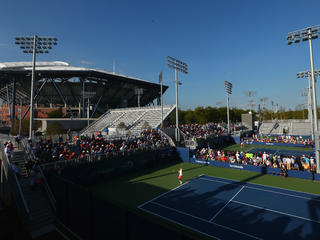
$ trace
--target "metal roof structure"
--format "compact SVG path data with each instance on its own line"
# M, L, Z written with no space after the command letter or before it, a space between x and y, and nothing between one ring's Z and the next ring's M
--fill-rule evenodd
M82 106L84 115L85 104L86 98L90 97L90 103L94 105L94 111L104 112L107 108L132 107L137 106L137 96L134 91L139 88L144 89L140 99L141 106L147 106L160 97L160 84L154 83L144 80L120 74L98 69L71 66L67 63L62 61L44 62L38 61L36 64L35 104L43 106L58 105L60 104L66 106L70 112L72 107L77 107ZM12 103L14 99L23 99L24 104L29 104L30 100L30 90L32 62L4 62L0 64L0 98L5 101ZM163 86L164 93L168 88L168 86ZM87 95L91 93L91 97Z

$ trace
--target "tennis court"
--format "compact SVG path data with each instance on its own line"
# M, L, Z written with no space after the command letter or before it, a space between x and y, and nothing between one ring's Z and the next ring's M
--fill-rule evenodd
M268 154L273 154L287 156L299 156L306 155L304 156L310 155L314 156L314 152L312 151L301 151L297 150L281 149L262 148L261 148L254 148L248 151L248 152L256 154L260 153L264 153L265 152Z
M319 239L320 233L320 196L278 188L244 182L235 181L222 178L200 175L200 176L143 204L139 206L140 209L196 231L217 239Z

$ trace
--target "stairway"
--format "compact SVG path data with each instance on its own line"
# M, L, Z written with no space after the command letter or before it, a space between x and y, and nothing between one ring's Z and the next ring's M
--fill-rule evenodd
M52 230L52 225L55 220L55 213L51 204L48 196L46 191L44 187L36 186L33 190L30 183L30 177L27 177L25 165L25 152L21 150L16 150L13 154L13 160L19 167L22 176L19 180L22 192L30 212L30 217L28 220L24 221L33 239L40 236Z
M30 233L33 238L40 236L50 231L50 225L54 223L55 219L55 215L48 198L44 188L36 187L33 191L30 184L30 178L21 178L20 181L21 186L24 197L28 205L30 212L30 219L27 224L27 227Z
M13 155L12 162L16 163L20 170L21 175L24 177L28 176L27 175L25 164L26 161L25 156L25 152L21 150L15 150L13 153Z

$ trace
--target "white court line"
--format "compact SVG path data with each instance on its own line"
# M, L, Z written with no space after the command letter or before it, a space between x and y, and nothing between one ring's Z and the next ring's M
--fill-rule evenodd
M185 185L191 181L188 181L184 183L164 193L159 195L159 196L156 197L144 203L143 203L137 207L139 208L151 202L152 201L153 201L173 191Z
M193 179L190 180L178 186L177 187L170 190L150 200L144 203L143 203L137 207L139 208L151 202L152 201L157 199L165 195L166 194L171 192L183 186L184 185L188 184L191 180L195 180ZM203 174L202 174L198 176L194 179L198 179L199 177L199 180L202 176L206 176Z
M298 190L286 189L280 187L274 186L265 185L256 183L244 182L249 184L256 185L266 187L274 188L283 190L295 192L302 193L310 195L317 197L320 197L320 195L315 194L301 191ZM227 180L235 182L241 182L239 183L243 182L243 181L232 179L228 179L220 177L215 176L203 175L206 177L215 178L224 179L222 180Z
M319 201L320 203L320 200L296 195L285 193L275 191L264 189L259 188L245 185L246 189L247 188L258 190L280 194L293 197L309 200L315 201ZM209 179L203 178L199 178L202 180L210 181L215 182L225 183L226 184L238 185L240 184L230 182L226 182L218 180ZM243 182L245 184L251 184L253 183L249 183ZM267 186L265 187L269 187L273 188L271 186ZM294 191L292 190L286 190L289 191ZM264 186L266 185L262 185L260 186ZM242 182L240 181L239 181L240 183ZM285 190L287 189L282 189ZM253 185L255 185L254 183ZM258 185L257 183L256 185ZM317 196L316 194L315 196Z
M192 227L186 225L171 219L160 215L153 212L145 209L143 208L137 207L144 211L159 217L164 219L170 222L172 222L181 226L185 227L194 231L205 235L211 238L213 237L217 239L218 240L223 240L213 235L210 235Z
M220 213L221 212L222 212L225 207L239 194L244 187L243 185L242 188L228 201L215 215L208 221L212 222Z
M178 212L178 213L192 217L208 223L211 224L227 229L232 231L235 232L248 236L255 239L262 240L261 238L248 234L232 228L222 225L212 222L209 221L199 217L195 216L192 215L167 206L161 204L156 202L152 202L152 204L158 205L164 208L166 208L172 211Z
M254 205L241 202L233 200L232 202L240 204L245 205L256 208L265 210L281 214L286 215L288 216L297 218L313 222L318 223L320 223L320 221L318 221L302 217L286 213L270 209Z

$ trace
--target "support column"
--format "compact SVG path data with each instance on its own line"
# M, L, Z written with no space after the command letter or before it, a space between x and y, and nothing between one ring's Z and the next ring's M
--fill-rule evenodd
M82 118L85 118L85 79L82 79L82 84L83 82L82 87Z
M11 119L12 123L13 124L15 117L15 113L16 97L16 81L15 77L13 77L12 90L12 115Z

